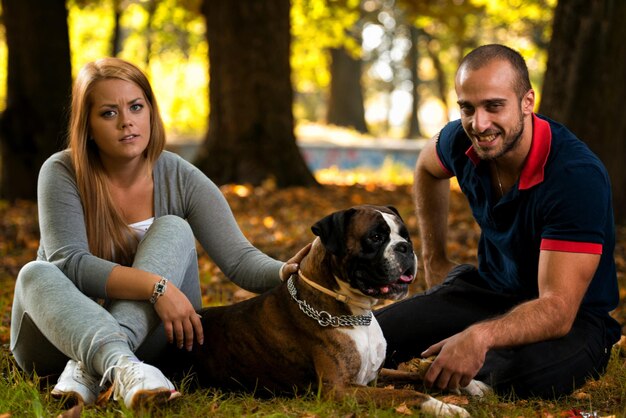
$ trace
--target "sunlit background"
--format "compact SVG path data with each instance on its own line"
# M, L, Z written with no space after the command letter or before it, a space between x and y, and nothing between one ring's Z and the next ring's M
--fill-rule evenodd
M347 0L345 8L331 7L337 1L317 0L293 0L291 16L293 85L295 90L294 112L298 124L324 123L329 74L328 69L328 47L345 46L353 56L363 61L362 83L365 96L365 115L370 133L376 137L399 138L403 135L413 100L411 79L406 60L413 45L408 32L411 25L421 30L418 46L420 89L419 119L423 136L430 136L446 121L458 117L451 88L453 71L460 57L454 42L460 35L484 42L505 42L518 48L527 60L536 90L540 91L546 58L545 49L536 43L538 38L547 39L555 1L477 0L470 1L458 0L437 2L448 18L424 17L408 22L406 13L392 0ZM205 23L199 11L199 1L161 0L121 0L89 1L73 0L68 2L68 20L74 73L86 62L111 54L111 39L114 27L115 4L119 3L122 46L119 56L134 61L149 74L159 100L170 141L187 141L201 139L207 130L208 98L208 46L204 35ZM463 22L455 23L454 9L468 3L484 9L481 16L463 16ZM6 65L0 65L0 111L5 107ZM437 79L443 70L447 79L446 91L438 92ZM7 52L4 41L0 45L0 62L6 62ZM4 29L0 25L0 40L4 40ZM530 24L539 29L529 31Z

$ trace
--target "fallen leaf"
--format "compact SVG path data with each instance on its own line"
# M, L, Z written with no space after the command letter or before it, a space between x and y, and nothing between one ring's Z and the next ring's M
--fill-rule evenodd
M82 413L83 405L82 403L78 403L78 404L68 410L65 411L56 417L58 418L78 418L80 417Z
M446 396L442 396L440 400L443 402L452 404L457 405L467 405L469 404L469 400L467 396L457 395L444 395Z
M578 391L580 392L577 392L572 395L575 399L582 400L586 400L591 399L591 395L589 393L582 391Z
M404 403L402 403L397 407L395 408L395 412L402 415L412 415L413 413L409 407Z

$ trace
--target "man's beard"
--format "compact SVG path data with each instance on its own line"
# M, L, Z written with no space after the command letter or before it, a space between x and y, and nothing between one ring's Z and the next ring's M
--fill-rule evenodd
M520 114L520 116L517 127L503 138L502 148L495 154L485 153L479 147L473 146L479 158L486 161L495 160L501 157L518 146L524 132L524 122L523 115Z

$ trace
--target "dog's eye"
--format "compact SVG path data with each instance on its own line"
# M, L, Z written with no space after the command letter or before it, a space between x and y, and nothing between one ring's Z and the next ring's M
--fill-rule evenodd
M370 236L370 240L376 243L383 241L384 239L383 235L380 233L372 233Z

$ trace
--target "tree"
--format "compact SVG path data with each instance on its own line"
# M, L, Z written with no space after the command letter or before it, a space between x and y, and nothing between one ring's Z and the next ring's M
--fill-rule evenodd
M340 37L334 42L341 42L341 44L329 46L328 50L330 55L329 71L330 75L327 107L326 122L337 126L350 127L363 134L369 132L365 118L364 96L361 79L362 71L361 48L356 46L361 44L362 19L353 23L351 27L347 27L342 32ZM347 15L342 20L347 23L355 11L362 16L362 9L348 3L328 5L332 15L337 16L343 14Z
M408 123L408 127L404 137L408 139L421 137L422 135L418 114L420 102L419 85L420 81L419 76L419 50L418 45L420 30L414 26L410 26L409 31L411 43L411 47L407 56L407 66L410 70L412 86L412 96L413 98Z
M626 221L626 124L622 106L623 99L626 95L626 46L623 41L626 37L626 27L621 20L626 14L626 2L605 0L569 0L559 2L556 8L553 27L553 35L549 48L540 112L563 123L596 152L606 166L611 177L616 218L618 222Z
M117 57L121 51L123 46L123 36L121 24L122 8L121 0L113 0L113 10L114 22L113 35L111 41L110 56Z
M1 163L0 196L11 200L19 198L35 199L38 171L45 159L64 146L64 135L67 125L67 106L71 88L71 69L66 7L64 0L53 0L42 2L35 0L2 0L2 6L8 52L8 68L6 108L1 117L0 124Z
M362 133L367 133L368 130L365 119L365 115L363 93L361 85L361 63L360 58L353 58L346 49L342 48L330 48L331 60L330 71L331 75L327 117L327 122L334 125L350 127Z
M300 118L313 121L325 121L342 126L365 126L364 105L356 103L358 97L363 97L361 82L361 62L354 62L359 59L361 54L360 37L361 30L359 20L361 15L360 0L292 0L290 9L292 42L291 51L292 79L297 92L296 103ZM352 98L349 105L352 110L349 118L345 115L334 115L344 109L337 102L345 98L336 98L334 94L343 94ZM345 61L352 69L348 86L342 86L333 72L344 75L349 72L342 67ZM335 50L339 55L336 60L331 56Z
M231 183L248 183L257 185L272 177L279 187L298 185L313 185L317 183L304 162L295 141L292 108L293 93L290 76L290 0L246 1L204 0L201 12L206 20L210 73L209 96L210 104L209 127L205 140L194 163L218 184Z

